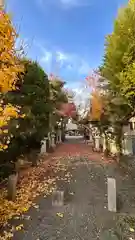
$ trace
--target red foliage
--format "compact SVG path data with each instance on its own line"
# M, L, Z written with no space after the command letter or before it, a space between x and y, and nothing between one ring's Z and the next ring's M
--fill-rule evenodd
M76 115L76 107L74 103L64 103L60 105L62 106L61 107L59 111L57 112L62 116L72 117Z

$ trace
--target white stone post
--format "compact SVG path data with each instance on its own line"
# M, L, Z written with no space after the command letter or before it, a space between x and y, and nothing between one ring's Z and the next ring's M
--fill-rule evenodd
M133 155L133 151L132 140L132 135L124 135L123 146L123 154L126 155Z
M95 149L98 151L100 151L100 136L95 136Z
M106 144L105 137L104 134L102 140L103 138L103 152L105 152L106 148Z
M114 139L111 140L109 146L110 144L110 151L113 155L117 154L118 151L117 150L116 144Z
M52 138L52 144L51 142L53 149L56 145L55 144L55 137L53 133Z
M92 142L93 141L91 132L89 135L89 141Z
M51 133L49 131L48 135L49 147L50 149L51 145Z
M116 180L113 178L109 178L107 179L108 181L108 211L116 212L117 208L116 210Z
M41 150L41 154L46 153L46 147L47 139L49 138L44 138L43 145L42 143Z
M12 201L15 201L16 195L16 189L18 177L18 172L17 174L13 174L9 176L8 183L8 199Z

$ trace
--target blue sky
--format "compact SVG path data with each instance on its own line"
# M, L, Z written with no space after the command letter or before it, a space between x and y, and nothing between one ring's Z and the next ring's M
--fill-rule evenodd
M118 8L128 1L124 0L21 0L7 0L7 8L11 11L15 25L18 30L20 35L20 39L23 39L26 46L26 50L30 58L38 60L47 73L53 72L63 78L71 88L78 88L78 84L83 84L84 79L91 70L92 69L98 67L101 62L104 50L104 46L105 36L112 31L114 18L116 17Z

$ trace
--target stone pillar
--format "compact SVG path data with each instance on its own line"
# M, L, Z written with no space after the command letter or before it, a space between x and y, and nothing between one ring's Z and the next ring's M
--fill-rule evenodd
M110 148L110 152L115 155L117 153L117 149L116 145L115 140L112 139L109 144Z
M100 151L100 136L95 136L95 147L96 151Z
M89 135L89 141L92 142L93 141L91 132Z
M117 208L116 210L116 180L113 178L109 178L107 179L108 183L108 211L116 212Z
M46 153L46 149L47 151L46 147L47 148L46 146L46 142L48 138L44 138L43 145L42 143L41 150L41 154Z
M103 134L102 138L103 142L103 153L106 149L106 145L105 136Z
M123 146L123 154L126 155L133 155L133 151L132 140L132 136L130 135L124 135Z
M16 189L18 177L18 172L17 174L13 174L9 176L8 183L8 199L12 201L15 201L16 197Z
M61 129L59 129L58 134L59 138L59 142L60 144L62 140L61 139Z
M55 136L56 135L52 134L52 138L50 139L52 139L51 144L53 148L56 146L55 143Z
M49 147L50 149L51 145L51 133L49 131L48 135Z

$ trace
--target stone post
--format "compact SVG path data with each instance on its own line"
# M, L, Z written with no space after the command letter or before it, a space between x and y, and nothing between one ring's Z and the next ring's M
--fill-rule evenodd
M41 154L46 153L47 149L47 145L46 147L47 143L47 139L49 138L44 138L43 145L42 143L41 150Z
M49 147L50 149L51 145L51 133L49 131L48 135Z
M93 141L91 132L89 135L89 141L92 142Z
M59 142L58 131L58 130L56 132L56 144L60 143Z
M16 189L18 177L18 172L17 174L13 174L9 176L8 183L8 200L15 201L16 195Z
M56 146L55 143L55 136L56 135L52 134L52 138L50 139L52 139L51 144L53 148Z
M62 133L61 135L61 129L59 129L59 134L58 132L59 136L59 142L60 144L62 140L61 137Z
M106 148L106 144L105 137L103 134L102 138L103 142L103 152L105 152Z
M115 155L116 153L117 155L117 149L116 144L114 139L113 138L110 142L110 150L111 154Z
M108 183L108 211L116 212L117 209L115 208L117 208L116 203L116 180L113 178L109 178L107 179Z
M132 140L132 135L124 135L123 146L123 154L126 155L133 155L133 151Z
M95 136L95 147L96 151L100 151L100 136Z

